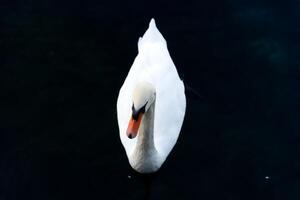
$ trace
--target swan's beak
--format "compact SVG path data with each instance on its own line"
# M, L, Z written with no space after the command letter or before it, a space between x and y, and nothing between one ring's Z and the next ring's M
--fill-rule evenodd
M132 139L136 137L138 132L139 127L142 120L143 113L139 113L137 119L134 119L132 116L130 119L127 130L127 134L128 138Z

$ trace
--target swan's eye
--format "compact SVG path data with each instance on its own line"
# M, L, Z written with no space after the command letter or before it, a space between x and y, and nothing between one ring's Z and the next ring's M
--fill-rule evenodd
M146 103L140 110L141 113L145 113L145 108L148 102L146 102Z
M132 118L135 120L137 120L140 113L145 113L145 108L148 102L146 102L146 103L143 107L138 110L135 109L134 104L132 106Z

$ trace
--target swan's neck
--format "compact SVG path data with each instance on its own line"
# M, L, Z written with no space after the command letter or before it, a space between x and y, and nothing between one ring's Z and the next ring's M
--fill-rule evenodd
M158 153L155 147L154 140L154 131L155 101L150 107L146 113L144 114L141 125L138 132L137 141L134 151L132 155L131 164L136 170L141 172L144 173L156 171L156 168L160 167L158 166L157 165L158 157Z
M145 153L151 153L148 151L155 150L154 139L154 117L155 103L153 103L145 114L144 114L137 138L136 149L142 150Z

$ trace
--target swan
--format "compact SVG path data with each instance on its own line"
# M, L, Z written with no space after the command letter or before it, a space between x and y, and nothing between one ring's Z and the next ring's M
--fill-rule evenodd
M175 66L169 54L166 41L157 28L154 19L151 19L147 30L138 42L138 53L120 90L117 102L117 115L120 138L125 150L130 164L133 169L140 173L152 173L157 171L164 162L177 141L183 122L185 113L186 105L185 91L183 82L179 77Z

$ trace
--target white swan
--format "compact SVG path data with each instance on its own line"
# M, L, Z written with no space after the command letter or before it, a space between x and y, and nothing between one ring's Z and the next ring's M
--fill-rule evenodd
M121 141L125 149L130 164L132 168L141 173L151 173L157 171L161 166L174 146L178 138L185 114L186 102L183 83L179 77L177 71L168 51L166 41L156 27L154 19L152 19L147 30L144 35L138 42L138 54L120 90L117 104L118 122Z

